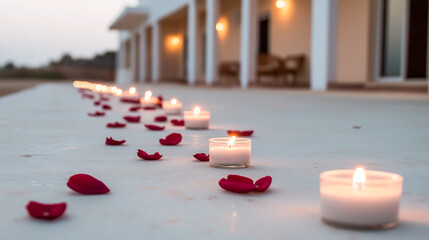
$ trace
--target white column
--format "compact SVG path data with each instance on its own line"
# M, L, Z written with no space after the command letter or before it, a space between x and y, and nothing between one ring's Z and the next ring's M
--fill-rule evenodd
M151 78L152 82L158 82L160 77L160 50L161 44L160 46L161 38L161 27L159 22L155 22L152 27L152 76Z
M187 78L188 84L192 85L196 82L197 68L197 13L196 0L191 0L188 5L187 34L188 43L187 44Z
M121 75L124 63L124 56L123 58L124 52L124 47L122 42L120 38L119 42L119 46L117 51L115 55L116 61L115 82L116 81L117 83L121 82L121 79L122 75Z
M241 19L241 25L240 66L240 84L242 88L247 88L249 84L249 81L254 81L256 74L256 59L257 55L256 50L256 38L257 24L256 20L257 6L258 0L242 0Z
M210 85L217 79L218 75L218 37L217 32L215 27L218 20L219 0L206 0L206 11L207 9L206 18L206 47L205 45L206 52L206 62L205 60L206 65L205 69L206 73L206 84Z
M146 65L147 67L146 60L146 50L147 52L146 46L147 48L146 41L146 36L147 38L146 31L146 26L144 26L139 29L140 42L139 45L140 49L139 59L140 57L139 64L139 82L142 83L146 81L147 76L147 72Z
M136 58L137 54L136 39L136 34L132 32L130 34L130 77L129 82L133 84L136 80L136 71L137 65Z
M327 90L328 82L334 80L336 73L336 50L337 28L338 0L312 0L312 25L311 48L311 71L310 75L311 81L311 89L322 91Z

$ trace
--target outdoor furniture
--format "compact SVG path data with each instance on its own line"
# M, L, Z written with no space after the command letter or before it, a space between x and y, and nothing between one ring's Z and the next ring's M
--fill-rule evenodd
M282 69L282 74L286 83L291 83L292 85L296 85L298 75L303 71L305 60L305 55L301 54L297 54L299 55L290 55L285 57L282 64L283 64Z
M219 64L219 77L222 82L222 80L224 81L231 82L231 80L236 81L238 82L239 76L240 67L240 63L237 61L224 61Z
M277 80L281 76L282 70L282 59L279 57L273 55L267 54L261 54L258 56L257 75L257 82L261 84L261 77L269 76L270 77L275 79L273 80Z

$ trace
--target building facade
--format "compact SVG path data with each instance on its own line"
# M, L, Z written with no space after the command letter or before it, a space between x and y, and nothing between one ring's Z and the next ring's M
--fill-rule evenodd
M243 89L271 78L282 78L299 85L307 85L314 90L325 90L331 86L363 86L394 85L427 88L428 70L428 0L225 0L140 0L138 6L125 8L109 28L119 31L120 45L118 50L116 79L118 83L173 81L211 85L223 81L236 81ZM289 59L301 59L294 62Z

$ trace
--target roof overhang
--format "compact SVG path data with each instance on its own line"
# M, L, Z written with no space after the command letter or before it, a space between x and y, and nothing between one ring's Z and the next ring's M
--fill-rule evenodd
M132 30L139 26L140 25L148 19L148 9L143 7L126 7L122 12L110 26L109 29L114 30Z

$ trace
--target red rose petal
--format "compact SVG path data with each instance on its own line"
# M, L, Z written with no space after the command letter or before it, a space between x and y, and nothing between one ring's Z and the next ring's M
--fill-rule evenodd
M158 116L154 118L154 121L157 122L166 122L167 121L167 117L165 116Z
M227 179L223 178L219 181L219 186L228 191L239 193L248 193L254 190L255 189L255 185L253 184L253 180L249 178L237 175L228 175Z
M110 110L113 108L111 106L107 104L103 104L102 107L103 110Z
M129 97L122 97L120 100L121 102L126 103L136 103L136 104L140 103L140 99L139 98Z
M158 96L159 97L157 97L159 102L162 102L164 98L163 97L160 93Z
M246 136L250 136L255 132L252 130L241 131L237 130L228 130L227 133L230 136L242 137Z
M137 156L145 160L157 160L161 159L163 155L160 155L159 152L155 152L155 153L151 155L140 149L138 149Z
M244 176L236 175L235 175L232 174L227 176L227 180L231 181L236 182L244 183L253 184L253 180L249 178Z
M170 122L175 126L183 126L185 125L185 121L183 120L176 119L172 119Z
M99 101L94 101L93 105L94 104L96 106L100 105L102 103Z
M141 107L142 106L132 106L134 107L130 107L129 110L130 112L134 112L138 111Z
M97 111L93 113L88 113L88 116L96 117L101 116L105 116L105 113L103 112Z
M109 192L110 190L104 183L97 179L87 174L77 174L70 177L67 183L67 186L73 190L79 193L87 195L104 194Z
M268 176L261 178L255 182L255 191L262 192L266 191L270 186L272 181L272 177Z
M113 123L107 123L106 127L111 128L122 128L126 126L126 125L125 123L115 122Z
M82 98L94 99L96 97L94 95L85 93L85 94L82 95Z
M138 123L140 122L140 118L142 117L138 116L124 116L123 119L130 123Z
M164 139L159 139L160 144L163 145L175 145L179 144L182 140L182 135L178 133L171 133Z
M50 204L46 204L38 202L32 201L30 201L27 205L26 207L28 212L30 216L37 219L52 220L56 219L63 215L66 209L67 205L65 202Z
M157 104L159 108L162 108L162 104L163 100L164 99L162 95L158 95L157 100L158 98L158 103Z
M107 97L101 94L99 96L99 101L109 101L111 100Z
M164 130L165 128L165 126L161 126L150 124L146 124L144 125L147 129L157 131Z
M152 106L147 106L142 108L145 110L156 110L156 107Z
M106 139L105 144L108 145L121 145L127 141L125 140L114 140L111 136L110 138L106 137Z
M88 89L82 88L78 88L78 92L82 94L84 94L88 92L90 90Z
M195 158L200 161L209 161L209 155L207 155L204 153L198 153L193 155L194 157Z

